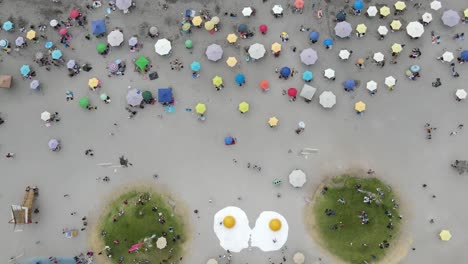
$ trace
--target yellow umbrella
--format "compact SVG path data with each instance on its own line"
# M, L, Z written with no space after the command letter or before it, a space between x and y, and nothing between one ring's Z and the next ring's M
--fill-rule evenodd
M220 20L218 16L213 16L215 17L211 17L213 18L209 21L212 21L216 26L220 21Z
M99 82L99 80L98 79L94 77L94 78L89 79L88 84L90 88L96 88L98 86Z
M184 31L188 31L191 27L191 24L189 23L184 23L182 26L182 30Z
M400 29L402 25L400 21L398 20L393 20L390 25L393 30L398 30Z
M449 241L450 240L452 236L449 230L442 230L439 235L441 240L445 241Z
M206 21L204 27L205 25L205 29L209 31L213 29L215 25L212 21Z
M277 117L276 119L275 115L274 117L270 117L268 123L270 126L271 127L277 126L279 121Z
M468 18L468 8L464 10L464 15L467 19Z
M216 76L212 79L213 85L214 85L218 87L219 86L223 84L223 81L221 77L220 76Z
M229 67L234 67L237 63L237 59L234 57L229 57L226 62Z
M360 113L364 111L365 111L366 107L366 104L364 102L360 101L356 103L355 104L355 110Z
M397 43L394 43L391 48L392 50L392 52L399 53L402 51L403 47L402 48L401 44Z
M246 102L244 101L240 103L238 108L241 113L245 113L249 111L249 104Z
M234 43L236 42L238 38L234 33L230 33L227 37L227 41L230 43Z
M206 111L206 105L201 103L198 103L195 108L197 113L200 114L204 114Z
M357 32L362 34L365 33L366 33L367 28L365 24L359 24L358 26L357 24L356 30Z
M36 32L33 30L29 30L26 35L26 38L30 40L34 39L36 36Z
M396 10L402 11L403 10L406 8L406 4L402 1L397 1L394 5Z
M385 17L389 15L391 12L389 7L388 6L384 6L380 8L380 14Z
M200 26L203 21L201 17L202 16L195 16L192 20L192 24L195 26Z
M277 52L281 51L281 46L282 48L281 44L280 44L276 42L272 44L271 48L272 52L276 53Z

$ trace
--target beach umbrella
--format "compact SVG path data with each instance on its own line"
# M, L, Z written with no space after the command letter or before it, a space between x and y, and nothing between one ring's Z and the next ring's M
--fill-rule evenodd
M139 69L143 71L144 69L145 71L145 69L149 63L149 61L146 57L141 55L141 57L140 55L136 61L135 59L135 64Z
M95 77L91 78L88 81L88 86L93 89L97 87L98 87L99 83L99 79L98 79Z
M443 60L447 62L451 62L454 58L454 54L452 52L446 51L445 51L442 56Z
M230 145L234 143L234 138L230 136L226 136L228 137L225 137L224 141L225 145Z
M218 261L212 258L213 259L209 259L206 264L218 264Z
M52 19L49 24L50 24L51 27L56 27L58 25L58 21L56 19Z
M424 32L424 27L421 23L417 21L413 21L408 24L406 28L407 34L411 36L413 38L417 38L421 37Z
M241 113L245 113L249 111L249 104L246 102L244 101L240 103L238 107L238 109Z
M220 20L218 16L213 16L215 17L212 17L210 21L214 23L215 25L219 24Z
M334 41L332 39L328 38L324 40L323 43L325 46L329 46L333 45Z
M459 23L461 18L460 19L459 13L453 10L448 10L444 12L442 16L442 20L444 24L450 27L453 27Z
M402 45L398 43L395 43L391 46L392 52L396 53L400 53L403 49Z
M336 15L336 20L340 22L346 20L346 13L342 10L343 11L339 11Z
M366 25L364 24L359 24L358 26L357 24L356 30L357 32L362 34L366 33L367 29Z
M244 84L245 82L245 75L244 75L240 73L236 75L235 78L235 82L239 85Z
M154 26L150 27L149 32L149 33L153 35L157 35L159 33L159 29L157 27Z
M197 72L200 70L201 66L201 64L197 61L193 61L190 66L192 71Z
M206 111L206 105L201 103L198 103L195 108L197 113L200 114L204 114Z
M11 21L7 21L5 22L4 22L2 26L3 30L8 31L12 30L14 26L14 25Z
M423 22L428 23L430 23L431 22L433 18L431 13L426 12L426 13L423 14L422 17Z
M387 35L388 31L388 28L385 26L382 25L378 27L378 33L381 35Z
M60 50L56 49L57 50L52 51L51 55L52 59L58 60L59 59L62 57L62 52Z
M402 25L400 21L401 20L394 20L390 23L390 27L394 30L398 30L400 29Z
M296 97L298 92L296 88L289 88L287 91L288 96L292 97Z
M130 8L132 4L132 0L116 0L115 3L118 9L122 10L124 11L129 9Z
M327 108L332 108L336 103L336 96L330 91L323 91L319 97L319 102L322 107Z
M106 31L106 25L104 20L95 20L91 22L91 26L92 32L93 35L97 35L104 34Z
M103 43L98 43L96 47L96 49L98 53L102 53L106 51L107 47L107 45Z
M44 46L45 46L46 49L49 49L53 47L53 43L49 41L47 42L46 42Z
M282 48L281 44L280 44L276 42L272 44L271 48L272 52L277 53L275 52L280 52L281 50L281 46Z
M138 44L138 41L137 37L131 37L128 41L128 45L130 46L134 46Z
M195 26L200 26L203 21L203 20L201 16L196 16L192 18L192 24Z
M304 4L304 0L295 0L294 5L294 7L298 9L302 9L303 8L305 3Z
M311 81L313 78L313 73L310 71L305 71L302 75L303 80L307 81Z
M75 19L80 16L79 10L78 9L75 9L71 10L71 11L69 15L70 18Z
M51 113L47 111L45 111L41 113L41 120L45 121L49 121L51 118Z
M223 52L223 51L220 45L216 44L212 44L208 46L205 53L208 59L212 61L217 61L222 58Z
M191 49L193 47L193 43L192 40L189 39L185 41L185 46L187 49Z
M372 92L376 90L377 90L377 86L378 86L377 82L376 82L372 80L368 82L367 83L366 88L370 91Z
M9 43L8 44L8 40L4 39L1 39L0 42L0 47L2 48L6 48L7 47Z
M356 85L356 84L355 80L354 80L349 79L344 82L344 87L346 91L350 91L354 90L354 89Z
M107 99L108 99L108 95L105 93L101 93L100 95L100 99L103 101Z
M235 43L237 41L238 37L235 35L237 34L231 33L229 34L228 34L227 38L226 38L229 43Z
M395 2L394 6L396 10L401 11L405 10L406 9L406 5L405 2L401 1L396 1L398 2Z
M306 178L306 174L301 170L295 169L297 170L293 170L289 175L289 181L292 186L296 188L298 188L302 187L305 183L307 179Z
M273 13L273 14L277 14L278 15L283 13L283 7L280 5L274 5L272 9Z
M242 14L247 17L251 16L251 15L253 12L252 8L250 7L244 7L242 11Z
M441 2L437 1L432 1L430 5L431 9L435 10L439 10L442 6Z
M36 32L33 30L29 30L26 35L26 38L30 40L34 39L36 36Z
M296 252L293 257L294 264L304 264L305 262L305 258L304 254L300 252Z
M461 56L460 56L463 61L468 61L468 50L465 50L461 52Z
M314 49L310 48L306 48L308 49L304 49L300 54L301 61L306 65L314 65L318 58L317 52Z
M390 8L387 6L382 6L379 11L381 16L385 17L389 15L391 12Z
M40 84L41 83L37 80L33 80L32 82L31 80L30 87L31 89L35 90L39 88Z
M190 30L191 26L191 24L187 22L183 23L182 27L182 31L184 32L188 32Z
M119 69L117 64L115 63L110 63L108 66L109 71L113 73L117 72L118 70Z
M279 119L277 117L273 116L274 117L270 117L268 121L268 124L271 126L269 127L274 127L278 125L279 121Z
M107 39L108 44L114 47L120 46L124 39L123 34L121 31L117 30L113 30L108 34Z
M364 7L364 2L361 0L356 0L353 5L353 8L357 10L362 10Z
M324 71L324 76L329 79L331 79L335 78L335 71L333 69L329 68Z
M67 28L62 28L59 30L59 34L62 36L65 36L68 32Z
M268 29L267 25L263 24L259 26L259 31L264 34L265 33L266 33Z
M25 43L24 38L20 36L21 37L17 37L15 41L16 46L20 46L24 44Z
M218 76L215 76L212 80L213 85L217 87L221 86L223 84L223 80L222 77Z
M20 72L22 76L26 76L30 73L31 69L30 71L30 66L28 65L22 65L21 69L20 67Z
M49 139L48 145L50 150L55 150L57 149L59 145L59 141L56 139L51 139L50 141Z
M264 56L266 51L264 45L257 43L254 44L249 47L249 48L248 52L251 58L255 59L259 59L263 57Z
M163 103L169 103L173 101L173 93L172 88L159 88L158 91L158 102Z
M74 68L76 64L75 60L69 60L67 63L67 68L69 69L73 69Z
M448 241L450 240L452 236L449 230L442 230L439 234L440 239L443 241Z
M143 91L142 95L143 99L146 103L149 103L153 98L153 96L151 92L146 90L147 91Z
M42 59L44 56L45 55L41 52L37 52L35 55L35 59L38 60Z
M156 240L156 245L158 249L164 249L167 245L167 241L165 237L159 237L157 241Z
M215 26L215 24L211 21L206 21L204 25L205 29L209 31L213 30Z
M160 39L156 42L155 47L155 52L160 55L163 56L169 54L169 53L171 50L172 49L171 42L165 38L164 39Z
M345 38L349 37L352 31L352 27L351 24L345 21L343 21L337 23L334 29L336 35L341 38Z
M377 15L378 11L377 7L375 6L369 6L367 10L367 13L369 17L375 17Z
M389 87L393 87L396 83L396 79L392 76L389 76L385 78L385 84Z
M246 33L248 32L248 28L246 24L240 24L238 27L238 32L242 33Z
M376 62L380 62L384 61L384 54L380 52L376 52L378 53L374 53L373 58Z
M466 8L463 13L465 18L468 18L468 8Z
M128 253L134 252L135 251L140 248L140 247L144 245L144 243L138 243L133 245L128 249Z
M366 104L364 102L360 101L356 103L355 104L355 110L360 113L361 113L366 110Z
M309 40L313 41L317 41L319 38L319 32L313 31L309 33Z
M265 91L269 89L269 82L267 80L263 80L259 83L259 87L264 91Z
M129 90L126 96L127 104L131 105L132 106L137 106L141 104L143 100L142 92L140 90L134 89L130 89L132 90Z
M340 50L339 55L339 57L343 60L348 60L351 54L348 50L344 49L342 50Z
M410 67L410 71L414 73L416 73L420 71L421 69L422 68L418 65L413 65L411 66Z
M457 99L458 97L461 101L462 100L466 99L467 95L467 92L463 89L457 89L456 93Z
M89 103L89 99L85 97L81 97L79 100L79 104L81 108L86 108L88 107L90 102Z
M280 73L282 77L289 77L289 76L291 73L291 69L288 67L283 67L282 69L281 67Z
M309 85L305 84L304 84L299 95L300 96L308 100L312 100L313 97L317 89Z

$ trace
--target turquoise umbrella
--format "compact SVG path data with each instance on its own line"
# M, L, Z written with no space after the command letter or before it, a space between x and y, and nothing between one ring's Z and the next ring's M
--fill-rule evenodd
M200 71L201 67L201 64L197 61L193 61L195 62L192 62L190 66L191 66L191 70L196 72Z
M20 72L22 76L27 76L30 72L31 71L29 65L24 65L20 68Z
M53 57L51 58L57 60L60 59L62 56L62 52L59 50L54 50L51 55Z
M305 71L302 76L303 80L307 81L311 81L313 78L313 73L310 71Z

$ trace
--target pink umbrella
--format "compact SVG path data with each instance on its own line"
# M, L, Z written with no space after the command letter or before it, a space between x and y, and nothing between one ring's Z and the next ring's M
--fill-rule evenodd
M259 29L262 34L266 33L268 29L267 25L263 24L259 26Z
M60 29L59 33L61 33L59 34L63 36L66 35L68 32L66 28L61 28L63 29Z
M74 19L78 17L79 17L80 14L78 9L74 9L70 12L69 17L73 19Z
M144 243L138 243L133 245L129 248L128 252L130 253L135 251L140 248L143 244Z
M296 0L294 4L295 8L300 9L302 9L304 6L304 1L302 0Z
M291 97L293 97L297 96L297 89L295 88L289 88L287 92L289 93L287 94Z

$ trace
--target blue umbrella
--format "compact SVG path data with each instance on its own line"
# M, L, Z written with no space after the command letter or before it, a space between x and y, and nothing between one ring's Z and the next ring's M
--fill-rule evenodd
M239 75L238 73L235 77L235 82L240 85L243 85L241 84L245 83L245 77L244 75L239 73Z
M313 73L310 71L305 71L302 76L303 80L307 81L311 81L313 78Z
M2 27L5 31L9 31L13 29L14 24L10 21L5 21L7 22L4 22Z
M1 39L0 42L0 47L2 48L6 48L8 45L8 40L4 39Z
M363 1L359 0L356 0L354 3L353 8L354 6L354 9L358 10L362 10L364 6L364 5Z
M314 32L310 32L309 35L309 39L312 41L317 41L319 38L319 32L313 31Z
M189 9L188 8L185 12L185 16L187 17L191 17L192 11Z
M421 67L418 65L412 65L410 68L410 70L411 72L416 73L420 71Z
M193 61L190 66L192 71L198 72L199 70L200 72L201 66L201 64L197 61Z
M349 79L345 81L344 84L345 90L348 91L354 90L356 84L354 80L351 80Z
M31 71L29 65L24 65L20 68L20 72L22 76L27 76L30 72Z
M56 60L61 58L62 56L62 52L59 50L54 50L51 55L52 59L55 59Z
M461 59L464 61L468 61L468 50L465 50L461 52Z
M53 43L49 41L45 43L45 48L48 49L52 48L53 44Z
M334 44L332 43L334 43L332 39L328 38L324 40L323 43L325 46L330 46Z
M242 33L247 33L248 29L248 28L246 24L240 24L238 27L238 31Z
M94 20L93 22L92 20L91 26L92 30L92 34L97 35L98 35L102 34L106 32L106 28L105 21L103 20Z
M288 67L285 67L281 68L280 72L281 76L285 77L289 77L289 76L291 73L291 69Z
M231 136L226 136L228 137L225 137L224 141L226 145L231 145L232 144L234 140Z
M158 101L161 103L168 103L172 102L173 99L172 88L162 88L158 89Z

